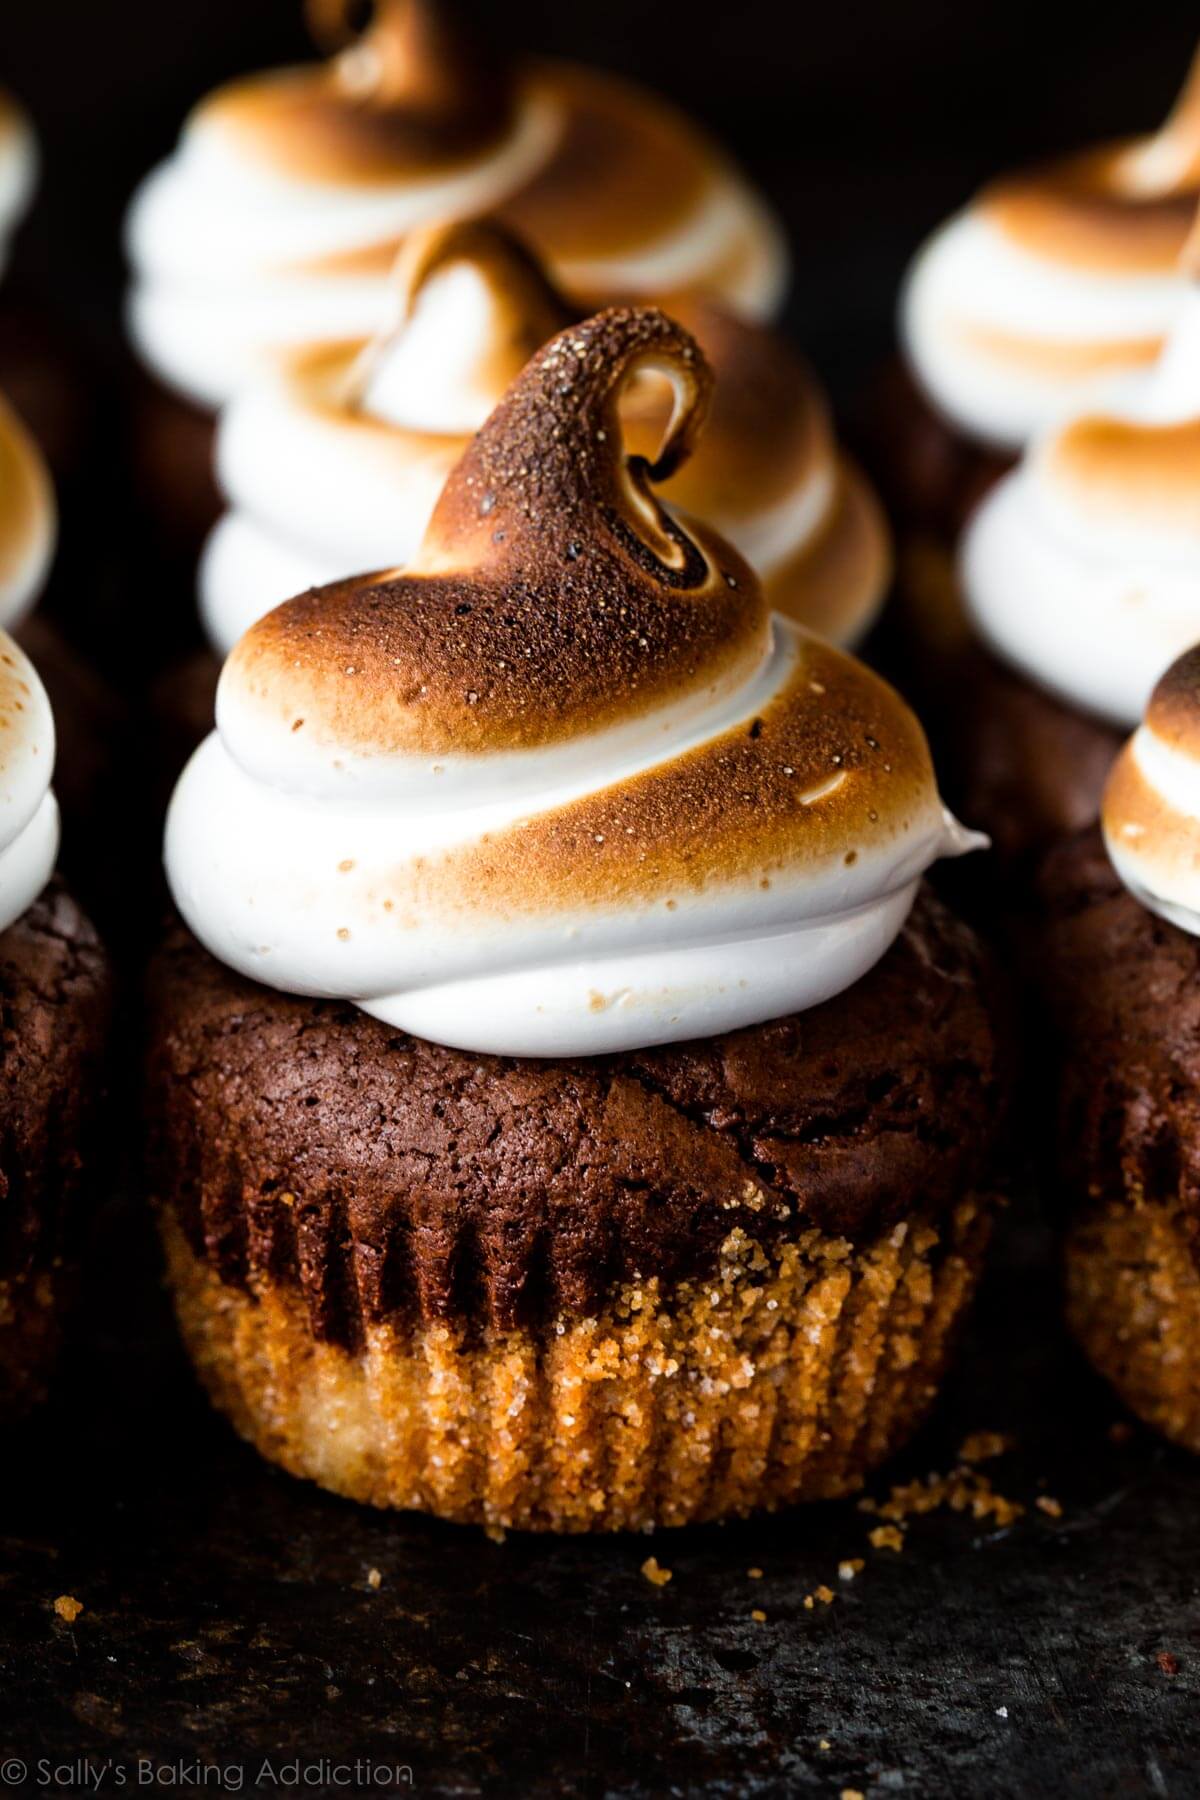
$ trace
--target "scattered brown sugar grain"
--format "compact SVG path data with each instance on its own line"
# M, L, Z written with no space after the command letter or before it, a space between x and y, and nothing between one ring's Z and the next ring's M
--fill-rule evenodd
M73 1624L85 1609L82 1603L72 1595L59 1595L54 1602L54 1610L58 1617L69 1624Z
M751 1619L757 1623L765 1623L767 1619L767 1613L760 1609L753 1609L751 1613Z
M838 1563L838 1578L844 1582L853 1581L866 1565L862 1557L845 1559Z
M369 1587L374 1590L378 1590L381 1586L382 1582L382 1575L379 1569L373 1567L368 1571L367 1580Z
M899 1553L904 1548L904 1537L900 1529L894 1525L885 1525L874 1528L869 1534L869 1541L875 1549L890 1549Z
M1000 1457L1014 1447L1015 1439L1010 1435L992 1431L981 1431L970 1434L964 1441L959 1450L959 1461L970 1465Z
M835 1593L827 1586L823 1584L815 1589L815 1598L823 1605L831 1605L835 1598Z
M887 1500L880 1502L868 1499L858 1502L860 1510L897 1523L944 1508L956 1512L968 1512L976 1520L992 1520L999 1528L1007 1528L1027 1510L1021 1503L1010 1500L995 1491L989 1478L973 1467L962 1464L947 1475L932 1474L925 1479L893 1486Z
M763 1570L759 1567L752 1567L747 1570L748 1579L759 1580L763 1578Z
M847 1788L841 1791L840 1800L864 1800L864 1796L860 1790Z
M652 1556L645 1560L641 1566L641 1573L646 1580L658 1587L664 1586L673 1578L673 1570L659 1565L656 1558Z
M1164 1650L1157 1653L1156 1660L1159 1668L1166 1676L1173 1676L1177 1674L1180 1666L1178 1659L1173 1653Z
M1047 1495L1041 1495L1036 1498L1035 1503L1038 1509L1051 1518L1060 1519L1063 1515L1063 1508L1061 1503L1054 1497Z

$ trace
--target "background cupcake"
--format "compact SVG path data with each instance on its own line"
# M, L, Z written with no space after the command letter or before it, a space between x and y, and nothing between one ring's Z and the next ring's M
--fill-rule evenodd
M186 923L157 965L151 1081L156 1180L179 1319L201 1375L242 1432L284 1466L362 1499L488 1522L574 1530L680 1522L851 1489L925 1411L981 1255L998 1074L975 943L918 887L927 863L971 843L940 807L921 731L896 695L862 667L770 611L750 570L722 540L663 509L641 459L621 457L617 405L644 364L668 375L678 403L653 477L668 478L696 438L710 377L694 340L660 314L634 308L571 327L539 352L455 468L408 574L339 583L284 605L247 634L225 668L213 735L185 771L168 819L167 870Z
M1043 976L1061 1038L1059 1138L1064 1195L1073 1212L1067 1247L1068 1317L1087 1354L1128 1405L1151 1425L1192 1450L1200 1450L1200 1364L1195 1353L1200 1316L1200 1193L1199 1168L1200 1071L1196 1057L1200 951L1200 652L1191 650L1157 684L1143 724L1120 755L1105 795L1102 828L1061 847L1047 863L1043 887L1051 913L1044 944Z
M0 1417L8 1419L40 1398L57 1350L77 1212L92 1172L87 1161L99 1095L107 1009L107 979L104 959L95 932L65 888L51 879L58 845L58 812L49 784L54 757L54 727L49 702L34 668L12 639L0 632L0 956L0 1342Z
M980 492L1024 446L1065 412L1110 396L1154 364L1182 299L1178 263L1200 193L1200 65L1197 61L1167 122L1155 134L1105 144L990 183L965 209L937 231L913 260L899 307L903 350L912 382L897 383L882 435L891 490L906 517L953 539Z
M1079 412L1034 441L1016 470L1005 476L979 507L962 538L960 585L974 641L950 656L935 675L944 697L930 693L931 716L945 727L946 764L956 801L968 807L1008 856L1017 859L1096 819L1105 778L1124 732L1138 722L1157 677L1200 633L1200 553L1196 501L1200 488L1200 292L1196 287L1195 250L1188 249L1188 284L1161 362L1116 405Z
M290 347L371 336L387 313L390 266L406 233L430 222L496 210L533 245L562 286L589 297L683 289L708 290L752 316L770 315L780 302L786 266L780 233L763 204L716 147L666 104L611 77L563 64L507 63L483 54L452 29L432 0L384 0L365 34L323 63L229 83L194 110L176 152L138 190L128 221L128 249L136 273L128 315L133 342L156 375L201 412L209 412ZM196 422L189 440L178 412L147 419L148 458L164 457L178 506L198 506L207 456L206 432ZM344 38L344 8L317 4L309 9L320 37Z

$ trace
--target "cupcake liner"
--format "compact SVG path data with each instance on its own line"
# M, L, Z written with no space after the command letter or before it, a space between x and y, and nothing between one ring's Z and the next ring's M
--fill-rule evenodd
M1197 1265L1197 1221L1167 1202L1138 1197L1113 1200L1080 1219L1069 1234L1066 1250L1067 1317L1073 1332L1090 1360L1128 1407L1148 1425L1189 1450L1200 1453L1200 1270Z
M791 1241L762 1247L740 1227L728 1233L711 1274L663 1285L656 1279L621 1282L592 1313L507 1330L418 1317L370 1324L353 1347L321 1339L299 1290L259 1267L244 1288L230 1285L192 1249L171 1208L162 1213L169 1278L184 1339L211 1397L245 1438L282 1467L357 1500L483 1525L574 1532L679 1525L850 1492L913 1432L935 1395L955 1326L973 1291L990 1227L990 1205L971 1196L939 1219L912 1218L859 1245L811 1228Z

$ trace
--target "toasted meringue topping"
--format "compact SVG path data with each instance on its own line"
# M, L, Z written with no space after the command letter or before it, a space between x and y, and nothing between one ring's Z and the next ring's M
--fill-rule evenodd
M0 631L0 931L4 931L26 911L50 879L58 848L58 812L50 787L55 753L54 723L46 693L33 666L8 635Z
M1014 450L1073 406L1111 397L1155 361L1182 301L1178 261L1200 197L1200 53L1176 106L1161 130L1149 137L1102 146L1041 169L995 182L926 244L912 266L902 301L901 320L906 348L918 375L935 402L970 436Z
M38 162L36 142L27 117L12 97L0 90L0 269L7 259L8 242L28 207L36 183Z
M1104 796L1102 822L1109 857L1123 882L1143 904L1183 930L1200 935L1200 648L1191 648L1174 663L1156 685L1144 720L1117 759Z
M963 584L969 608L981 632L1005 659L1073 704L1129 728L1140 718L1156 679L1200 634L1200 287L1192 283L1160 363L1119 411L1083 413L1036 440L1019 466L990 493L967 528L962 549Z
M397 264L391 321L368 346L309 352L231 403L219 424L218 469L233 509L217 527L200 567L201 609L210 634L222 654L270 606L307 586L322 585L362 567L403 564L414 554L449 470L537 348L576 315L532 258L495 224L477 222L430 228L412 235ZM716 383L710 421L696 452L664 486L665 499L716 528L754 564L776 609L842 643L857 640L875 615L891 572L888 536L881 512L856 470L838 453L822 397L810 373L781 341L707 303L679 296L668 309L699 337L714 366ZM672 404L669 382L644 371L623 396L622 423L631 448L650 456L661 439Z
M0 397L0 628L17 625L37 596L43 584L53 552L56 532L56 507L50 478L35 442L10 407Z
M475 1050L538 1055L585 1054L706 1034L815 1004L856 980L893 941L929 862L973 845L940 804L921 728L895 693L865 668L771 611L749 566L711 531L670 511L654 489L682 465L698 435L712 379L696 340L658 311L620 307L562 332L535 356L450 474L417 557L404 573L341 582L282 605L250 630L227 660L218 695L218 727L184 772L168 818L166 865L178 905L202 942L233 967L292 992L341 994L395 1026ZM648 371L668 385L673 405L652 459L623 449L622 398Z
M129 213L128 244L137 275L129 316L137 346L158 373L200 404L215 406L297 344L337 344L373 335L387 314L389 270L403 238L416 227L502 207L569 289L593 295L705 288L752 314L766 314L778 304L786 270L782 241L774 220L722 154L669 107L613 78L552 65L486 71L442 25L432 0L384 0L368 33L326 65L253 77L224 88L195 109L175 154L144 182Z

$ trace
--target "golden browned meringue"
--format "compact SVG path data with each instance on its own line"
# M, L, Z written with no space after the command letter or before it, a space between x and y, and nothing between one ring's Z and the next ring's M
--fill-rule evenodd
M707 526L673 513L654 489L677 473L700 436L713 378L696 340L659 311L626 306L565 329L536 354L463 454L444 488L419 551L405 571L338 582L281 605L248 631L227 660L218 695L218 727L183 776L170 811L166 857L173 890L186 920L216 955L276 987L338 993L421 1036L516 1054L581 1054L723 1030L828 998L875 962L902 924L928 863L972 844L940 806L923 732L899 696L865 667L773 612L750 566ZM652 456L624 449L623 397L646 374L667 383L673 403Z
M249 77L219 90L194 109L175 153L142 184L129 213L129 252L137 274L129 318L138 347L159 372L201 404L216 406L296 344L345 341L372 334L385 314L388 274L402 239L421 225L498 210L534 247L568 291L589 297L704 290L753 317L768 316L778 305L787 268L782 236L769 211L721 151L671 107L614 77L551 63L485 64L449 30L434 0L378 0L369 29L325 64ZM342 20L343 6L321 4L317 23Z
M237 397L221 419L217 467L232 506L205 552L200 577L201 611L216 647L227 651L268 602L337 578L356 567L404 563L415 551L443 482L470 439L539 346L577 315L529 252L493 221L430 227L411 235L394 271L392 319L368 346L316 347L291 359L274 382ZM878 611L890 574L890 540L878 502L855 467L837 448L823 397L810 371L779 338L705 300L679 294L662 303L702 344L716 375L708 425L692 456L664 483L665 499L712 526L754 564L774 608L842 643L857 641ZM662 438L672 407L670 382L643 371L622 396L622 423L630 449L651 457Z
M515 103L514 85L505 68L486 65L464 34L452 28L444 9L428 0L382 0L361 37L353 39L347 0L307 0L307 12L317 41L334 53L326 63L269 72L230 82L203 103L211 122L242 140L254 157L293 179L370 184L394 181L397 170L443 170L465 162L500 140L511 127Z
M1111 774L1103 801L1102 826L1110 858L1125 885L1149 908L1188 932L1200 935L1200 649L1186 651L1167 671L1156 685L1143 722L1122 751Z
M910 271L901 311L906 346L918 375L938 405L971 436L1014 450L1070 407L1110 394L1155 362L1183 297L1178 263L1200 196L1200 51L1166 124L1149 136L1112 142L993 182L924 246Z
M36 443L10 406L0 396L0 628L10 628L19 621L40 590L52 555L56 530L56 510L52 483Z

